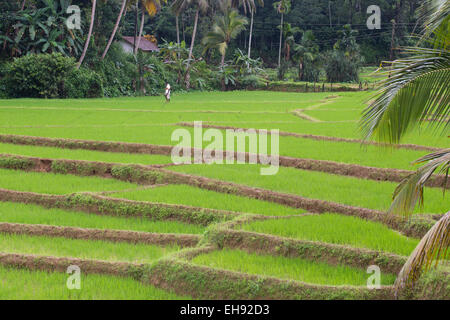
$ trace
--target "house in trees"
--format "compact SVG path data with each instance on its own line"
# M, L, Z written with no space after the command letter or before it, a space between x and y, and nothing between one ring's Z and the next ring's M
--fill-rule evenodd
M142 36L139 42L139 37L136 37L136 41L139 45L139 50L143 51L144 52L158 52L159 50L156 39L152 36ZM135 37L133 36L123 36L121 41L119 41L120 44L125 52L129 53L133 53Z

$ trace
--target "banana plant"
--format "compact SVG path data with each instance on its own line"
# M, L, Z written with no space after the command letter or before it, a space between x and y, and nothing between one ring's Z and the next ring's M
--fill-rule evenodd
M48 8L43 8L30 12L21 11L16 17L17 22L13 25L15 36L11 42L16 50L20 53L24 52L35 51L30 42L34 42L36 39L36 35L40 35L44 33L48 33L48 27L44 24L48 16L47 14Z
M23 10L18 12L15 17L16 23L13 25L15 37L8 40L6 36L1 38L7 42L12 46L13 50L21 54L43 52L51 52L58 51L67 55L72 53L78 55L81 50L81 46L79 38L83 31L70 30L66 25L67 17L66 11L71 2L67 0L54 1L48 0L41 0L42 8L31 10Z
M242 76L249 75L264 75L265 71L262 67L262 62L261 58L253 59L248 56L249 55L244 54L241 49L237 49L235 52L234 57L234 63L239 70L239 74Z

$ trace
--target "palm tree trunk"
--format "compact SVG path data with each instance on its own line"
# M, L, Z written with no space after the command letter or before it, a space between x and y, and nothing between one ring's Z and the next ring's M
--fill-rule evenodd
M146 11L142 10L141 21L139 33L137 41L136 49L135 50L135 54L137 54L138 49L140 45L141 38L143 33L144 24L145 16L145 12Z
M331 7L331 1L328 2L329 19L330 29L332 26L332 22Z
M87 52L87 50L89 46L94 24L96 7L96 0L92 0L92 5L91 18L89 30L88 34L83 51L79 61L77 65L77 68L81 68L80 67L84 59Z
M251 54L252 36L253 29L254 15L254 11L252 7L251 12L251 19L249 35L248 52L248 56L250 59Z
M281 65L281 59L282 45L283 29L284 17L284 13L281 13L281 22L280 33L279 48L278 63L278 67L282 66Z
M396 23L395 19L393 19L392 22L392 28L391 39L390 56L390 61L393 61L394 59L394 49L395 41Z
M177 15L175 16L176 20L176 28L177 44L179 48L180 45L180 38L179 21L179 15ZM180 58L180 52L178 52L177 55L178 58Z
M226 53L222 54L221 61L221 68L225 67L224 66L225 60L225 54Z
M353 0L350 0L349 3L350 3L349 6L349 17L348 24L350 24L351 25L353 21Z
M303 77L303 63L301 59L300 58L299 67L298 80L301 81Z
M177 40L177 44L180 45L180 37L179 22L179 15L176 15L176 28Z
M117 18L114 28L107 45L102 55L101 60L103 60L108 52L113 40L115 36L121 20L125 7L127 0L123 0L120 12Z
M185 82L186 88L187 89L191 88L190 87L190 66L195 40L197 29L200 8L197 8L197 9L194 22L194 27L191 42L188 59L186 70Z
M221 80L221 83L222 91L225 91L226 89L225 81L224 76L223 76ZM225 60L225 51L222 55L221 60L221 65L222 71L223 71Z
M138 4L139 4L138 0L136 0L135 13L135 26L134 34L133 49L133 53L136 54L137 50L137 45L138 27Z

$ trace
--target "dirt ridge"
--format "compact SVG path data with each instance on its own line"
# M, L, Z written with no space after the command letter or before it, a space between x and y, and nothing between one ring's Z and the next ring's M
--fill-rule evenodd
M219 299L317 299L321 298L336 299L392 299L392 286L385 286L378 290L370 290L364 287L315 285L296 281L247 274L225 270L193 265L183 261L161 260L152 265L105 261L63 257L30 255L0 252L0 265L22 269L51 272L65 272L70 265L77 265L84 274L104 274L125 277L131 277L135 279L162 289L198 298ZM199 278L206 281L198 281ZM166 274L171 274L170 278Z
M353 206L338 203L330 201L307 198L297 195L278 192L261 188L251 187L239 184L198 176L169 171L164 169L154 169L167 174L172 183L179 183L191 185L200 188L225 193L233 194L276 203L290 207L303 209L313 213L323 213L330 212L359 217L363 219L370 220L382 223L393 229L397 230L408 236L419 237L423 237L428 230L436 222L425 217L419 218L414 221L405 221L396 216L387 216L386 212L377 210Z
M279 156L279 164L283 167L290 167L303 170L315 171L358 178L380 181L400 182L414 172L414 171L388 168L380 168L323 160L297 158L285 156ZM65 139L21 136L0 135L0 142L29 145L40 145L63 148L95 150L113 152L140 153L165 155L167 156L171 155L173 146L156 145L115 142ZM124 166L125 164L78 160L62 159L53 159L53 161L60 161L76 163L89 163L96 167L100 167L104 167L103 172L104 177L111 177L110 171L112 166ZM444 187L450 190L450 181L447 181L443 175L435 175L425 184L430 187ZM243 153L234 152L235 161L241 154L247 163L253 155L248 153ZM161 168L169 166L167 165L149 165L145 166L141 165L129 164L131 166L138 166L144 168L154 167ZM226 158L226 152L223 150L222 158ZM191 154L195 153L196 148L191 148ZM99 168L95 169L97 173L102 172ZM45 164L41 163L41 167L45 168ZM16 157L31 158L31 157L16 156ZM40 158L33 158L37 161ZM216 154L213 150L212 155ZM12 156L4 154L3 156Z
M383 223L410 236L423 236L430 227L430 222L412 226L395 217L387 217L385 213L381 211L336 203L331 201L307 198L297 195L278 192L204 177L176 172L160 168L135 165L130 166L122 165L114 166L105 162L104 167L97 162L73 160L47 159L28 157L8 156L3 156L5 160L3 166L10 167L21 170L48 171L61 172L61 168L67 171L62 172L82 175L97 175L101 172L111 173L112 177L122 180L147 184L163 183L184 184L204 189L262 200L296 208L301 208L314 213L332 212L355 216ZM2 157L0 157L0 167L2 164ZM118 167L116 174L112 171ZM58 164L55 169L54 163Z
M302 134L284 131L280 131L279 134L281 136L289 136L301 138L321 141L342 142L355 143L367 145L386 146L386 144L370 141L366 141L358 139L347 138L343 138L327 136L308 134ZM391 147L401 149L406 149L422 151L438 151L442 149L442 148L421 145L411 144L398 144L396 145L388 145ZM242 128L231 126L212 125L203 123L202 126L205 128L228 129L237 130L241 129L246 131L246 128ZM176 125L191 127L194 127L194 124L189 122L181 122ZM256 133L260 133L262 129L256 129Z
M209 237L213 242L222 247L244 250L251 253L278 255L290 257L298 257L313 261L321 261L333 265L343 264L364 269L371 265L378 265L382 271L396 274L400 271L407 259L407 257L400 256L395 254L382 252L363 248L359 248L343 245L313 241L296 239L240 230L224 229L218 229Z
M139 243L145 244L166 245L178 245L182 247L191 247L197 245L201 238L199 235L181 234L155 233L121 230L101 229L97 229L73 227L66 227L50 225L34 224L24 224L0 222L0 233L15 234L20 234L34 236L63 237L72 239L99 240L113 242L124 242L136 244Z
M258 300L262 299L289 300L295 299L300 300L337 299L393 299L393 293L392 286L383 286L377 290L371 290L363 286L332 286L312 284L293 280L281 279L275 277L252 275L229 270L212 268L198 265L183 261L166 259L160 261L151 267L151 275L147 281L156 286L164 289L173 290L180 294L189 294L198 299L238 300L247 299Z

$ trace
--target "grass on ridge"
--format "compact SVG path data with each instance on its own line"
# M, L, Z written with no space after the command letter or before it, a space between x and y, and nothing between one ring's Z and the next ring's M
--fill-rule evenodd
M135 244L120 242L115 243L106 241L72 239L57 237L35 236L8 234L0 234L0 252L23 254L31 254L47 256L68 257L72 257L84 259L89 259L138 263L149 263L175 251L181 249L177 246L168 246L164 247L155 245L139 244Z
M134 191L118 193L109 196L113 197L141 201L159 202L177 204L222 210L226 210L247 213L251 213L267 215L291 215L304 213L304 210L287 207L278 204L260 200L254 199L202 189L186 185L169 185L156 188Z
M250 254L240 250L223 249L211 252L194 257L192 262L199 265L203 265L215 268L226 269L245 273L282 278L292 280L296 280L308 283L327 285L346 285L365 286L370 275L365 272L365 270L342 265L334 266L319 262L314 262L298 258L289 258L281 256L277 256ZM396 276L392 274L381 274L381 285L391 285L395 280Z
M409 256L417 245L419 240L404 236L380 223L365 220L355 217L332 214L323 214L319 215L296 217L291 218L249 222L241 226L240 229L248 231L304 240L308 240L353 246L388 252L406 256Z
M69 275L57 272L31 271L24 269L18 269L8 268L0 266L0 299L3 300L105 300L168 300L191 299L190 297L177 295L140 282L130 278L116 277L107 275L85 274L81 273L81 290L69 290L66 284Z
M72 227L100 229L127 230L160 233L170 233L199 234L203 233L206 228L202 226L175 221L154 221L139 217L118 217L103 215L90 214L82 212L61 210L62 209L48 209L37 205L5 202L0 202L0 222L31 224L39 224Z
M77 160L94 161L116 163L128 163L148 165L155 164L167 164L172 162L170 157L161 155L139 154L121 153L97 151L74 149L64 149L53 147L30 146L0 143L0 153L10 154L35 157L57 159L64 159Z
M243 164L223 165L216 164L208 165L196 164L170 167L169 170L207 177L249 186L258 187L270 190L298 195L309 198L337 202L343 204L381 210L387 210L391 202L393 192L398 184L393 182L368 180L345 176L336 175L320 172L281 167L276 175L260 176L260 165ZM423 210L417 209L416 212L437 213L446 213L450 204L450 193L443 194L439 188L425 188L424 194L426 199Z

